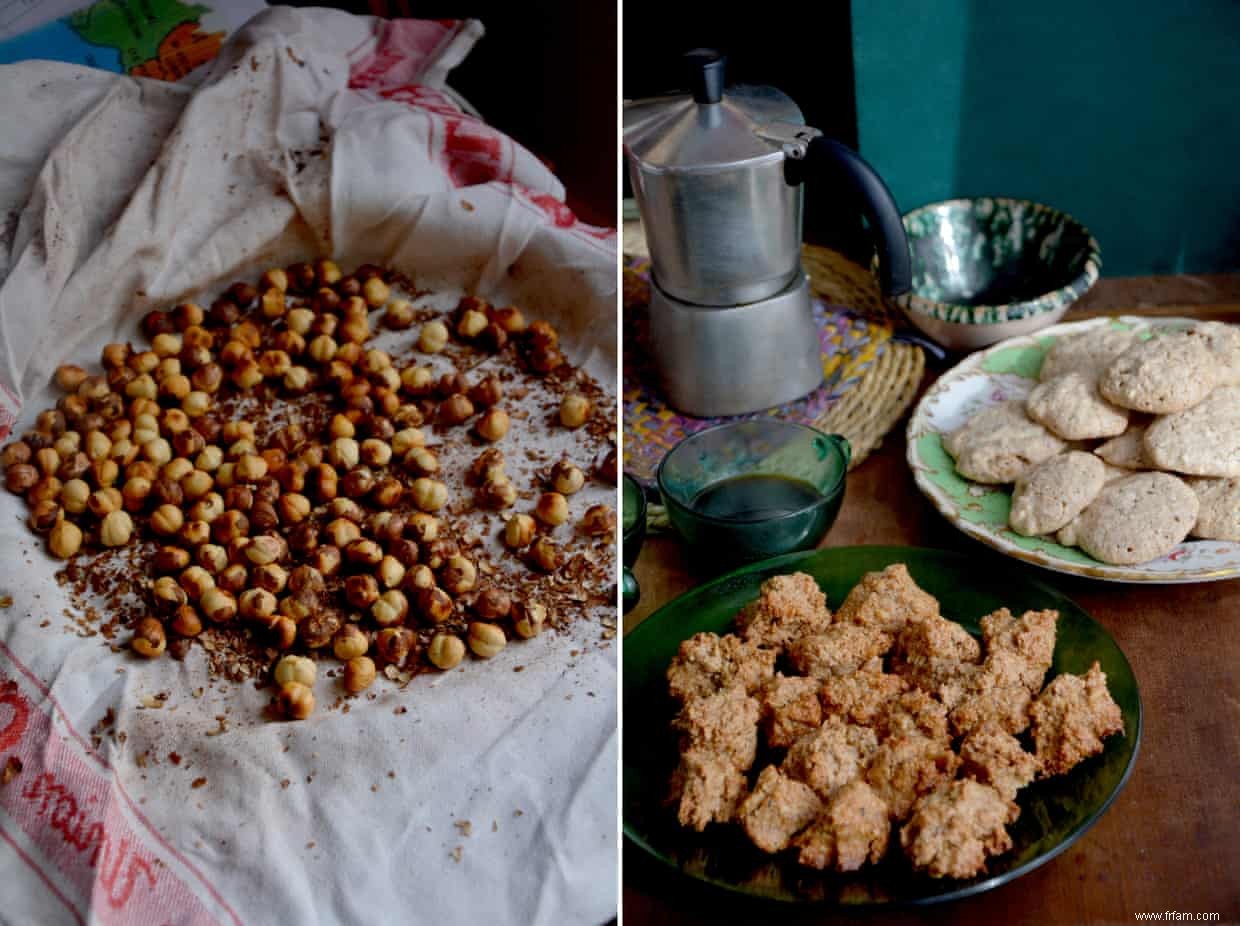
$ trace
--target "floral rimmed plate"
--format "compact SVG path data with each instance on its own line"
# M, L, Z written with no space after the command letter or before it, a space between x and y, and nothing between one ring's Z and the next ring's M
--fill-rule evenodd
M1066 547L1043 537L1024 537L1007 527L1012 492L1008 486L981 486L960 476L941 442L941 435L957 428L980 409L1007 400L1024 398L1034 386L1045 354L1058 338L1106 325L1141 330L1190 328L1195 322L1181 318L1142 319L1131 315L1055 325L1031 335L1009 339L972 355L940 377L915 408L907 430L907 458L919 488L951 523L968 535L1016 559L1059 572L1118 582L1179 583L1214 581L1240 576L1240 543L1210 540L1186 540L1164 557L1131 567L1104 564L1077 548Z

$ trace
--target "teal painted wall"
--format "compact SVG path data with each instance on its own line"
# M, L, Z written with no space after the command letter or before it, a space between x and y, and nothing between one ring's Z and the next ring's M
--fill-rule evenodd
M851 0L860 150L889 183L902 210L953 196L992 194L1030 198L1063 209L1087 225L1100 241L1105 275L1240 271L1240 3L1233 0L1127 0L1021 0Z

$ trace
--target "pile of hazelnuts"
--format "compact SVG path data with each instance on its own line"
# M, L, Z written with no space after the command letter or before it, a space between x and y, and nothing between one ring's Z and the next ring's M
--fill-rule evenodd
M423 427L468 428L480 450L467 475L477 505L499 511L514 506L519 494L506 473L501 445L510 425L501 380L493 374L468 384L458 372L436 377L426 365L398 369L385 351L366 347L375 322L396 331L411 328L419 314L406 299L393 298L388 272L369 264L346 276L330 259L265 271L257 286L237 281L207 309L190 302L146 314L141 324L149 349L114 342L101 351L102 374L65 364L54 375L64 397L37 416L34 428L0 450L6 488L27 500L30 528L46 536L49 553L64 560L88 551L154 540L148 614L137 621L131 642L134 653L154 660L179 643L182 650L208 626L240 626L262 646L282 652L273 669L277 706L286 718L303 719L314 710L315 656L329 651L345 663L340 683L352 695L368 689L378 666L454 668L469 652L486 659L502 651L510 634L526 639L538 635L548 617L544 604L481 581L478 567L444 531L440 516L450 497ZM482 352L510 351L534 375L551 375L567 364L552 325L527 321L520 309L466 296L452 314L422 323L415 342L418 352L438 354L454 339ZM502 540L534 570L555 573L564 557L549 532L568 519L567 497L583 488L587 476L576 464L560 461L532 512L510 515ZM285 424L259 446L254 422L227 414L226 402L245 395L271 399L309 397L323 425ZM589 398L572 390L562 397L558 419L565 428L583 427L594 412ZM615 510L595 504L580 518L579 529L597 538L615 534ZM414 627L441 627L421 652Z

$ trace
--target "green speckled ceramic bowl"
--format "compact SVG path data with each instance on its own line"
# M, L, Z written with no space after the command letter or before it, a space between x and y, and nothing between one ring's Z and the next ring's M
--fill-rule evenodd
M912 291L896 299L914 325L938 343L955 350L973 350L1012 337L1029 334L1054 323L1098 280L1101 264L1099 245L1086 228L1066 213L1028 200L977 196L934 203L905 214L903 220L913 257Z

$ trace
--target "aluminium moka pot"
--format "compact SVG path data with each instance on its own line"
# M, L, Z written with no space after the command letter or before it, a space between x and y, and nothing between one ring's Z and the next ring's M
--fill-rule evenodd
M768 86L735 86L724 90L725 57L717 52L700 48L685 55L691 92L624 103L624 149L652 261L651 342L666 399L679 411L702 417L744 414L794 400L816 389L822 382L822 356L808 282L800 261L803 180L847 189L846 203L859 202L877 241L881 289L886 297L908 291L911 282L909 249L898 208L881 178L853 151L806 125L799 109L785 94Z

